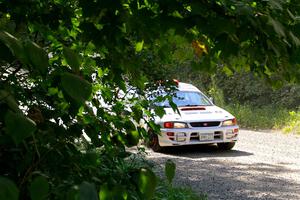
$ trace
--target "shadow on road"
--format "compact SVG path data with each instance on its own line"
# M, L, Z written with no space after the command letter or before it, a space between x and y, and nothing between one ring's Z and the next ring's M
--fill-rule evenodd
M215 145L193 145L189 146L183 146L171 147L164 149L163 154L175 156L190 158L194 158L217 157L233 157L250 156L254 154L252 153L233 149L228 151L224 151L217 149L219 148Z
M164 177L164 165L167 159L173 160L176 164L176 176L174 180L174 184L180 186L186 186L190 187L195 191L199 193L204 193L208 194L209 199L228 199L237 200L242 199L249 200L253 199L270 200L278 200L291 199L296 200L300 199L299 190L300 192L300 184L290 177L296 176L300 173L300 169L292 169L279 164L273 164L260 162L256 162L255 157L251 158L251 153L235 150L223 152L218 150L216 146L198 146L192 146L176 148L168 148L164 153L152 155L150 159L160 165L156 172ZM244 159L242 156L246 156Z

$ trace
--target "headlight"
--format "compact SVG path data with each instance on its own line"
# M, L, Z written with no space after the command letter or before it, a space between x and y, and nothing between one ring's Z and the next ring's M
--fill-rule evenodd
M176 122L174 124L174 128L187 128L187 124L186 123Z
M222 124L222 126L232 126L237 125L237 121L236 118L234 118L232 119L223 121Z
M188 128L187 124L182 122L165 122L164 124L164 128L179 128L177 129L184 128Z

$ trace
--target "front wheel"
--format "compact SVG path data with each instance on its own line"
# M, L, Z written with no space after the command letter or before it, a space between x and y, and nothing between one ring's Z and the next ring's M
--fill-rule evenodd
M235 146L235 142L229 142L227 143L218 143L217 145L220 150L230 150Z
M157 135L153 133L150 133L150 136L148 146L155 152L161 152L163 148L163 146L162 148L159 144L159 140Z

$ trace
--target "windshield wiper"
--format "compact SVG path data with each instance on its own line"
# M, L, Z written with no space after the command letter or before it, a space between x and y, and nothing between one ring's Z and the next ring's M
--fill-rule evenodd
M192 106L201 106L201 105L198 104L187 104L187 105L182 105L177 107L192 107ZM203 105L202 106L203 106Z

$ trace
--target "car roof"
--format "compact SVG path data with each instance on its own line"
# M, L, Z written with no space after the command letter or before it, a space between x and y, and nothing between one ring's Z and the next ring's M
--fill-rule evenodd
M178 90L181 91L190 91L197 92L201 92L199 89L191 84L180 82L178 84Z

